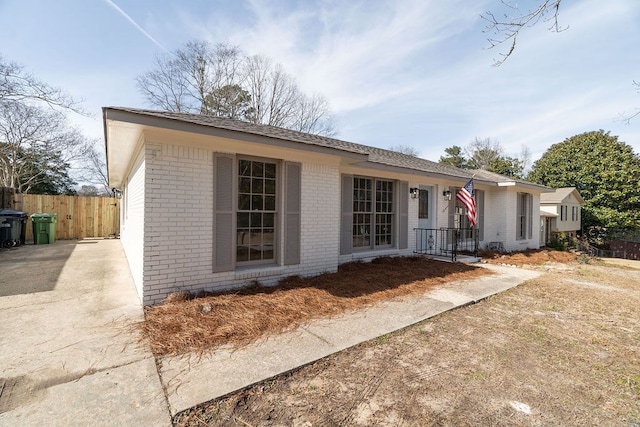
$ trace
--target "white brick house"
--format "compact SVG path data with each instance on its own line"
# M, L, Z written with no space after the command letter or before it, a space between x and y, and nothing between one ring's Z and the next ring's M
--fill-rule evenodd
M114 107L103 108L108 169L110 186L122 190L121 239L141 300L145 304L157 304L174 291L219 290L246 285L256 280L264 284L272 284L289 275L309 275L336 271L339 264L358 259L370 259L384 255L412 255L417 248L416 228L435 229L465 226L466 216L454 193L474 175L479 215L480 248L499 241L508 251L540 247L540 194L551 190L542 186L482 171L468 171L381 149L273 127L205 116ZM447 192L453 195L450 201L442 197Z

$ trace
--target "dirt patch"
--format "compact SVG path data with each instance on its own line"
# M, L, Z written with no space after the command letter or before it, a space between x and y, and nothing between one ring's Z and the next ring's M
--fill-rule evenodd
M202 353L224 344L241 345L300 326L315 318L328 317L354 310L396 297L425 292L444 282L463 280L490 273L486 270L464 264L440 262L421 257L387 258L374 259L371 263L356 262L342 265L337 273L324 274L310 278L290 277L283 280L278 286L270 287L255 286L230 293L209 295L191 299L171 298L163 304L145 309L145 321L140 325L155 355L174 355L190 352Z
M178 414L174 420L176 425L265 426L455 425L466 426L485 425L528 426L640 425L640 301L640 278L637 271L599 265L578 265L564 273L552 272L474 305L448 312L400 331L367 342L224 398ZM575 282L588 282L599 286L584 286ZM606 287L621 289L614 292Z

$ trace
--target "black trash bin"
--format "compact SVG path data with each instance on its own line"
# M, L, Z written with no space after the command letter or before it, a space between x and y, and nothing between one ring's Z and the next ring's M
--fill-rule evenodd
M26 238L26 225L28 217L27 212L5 209L0 210L1 224L3 224L2 228L5 230L0 237L1 245L6 248L23 244L25 244Z
M12 226L12 222L10 218L0 216L0 246L5 248L9 248L13 246L12 234L11 230Z

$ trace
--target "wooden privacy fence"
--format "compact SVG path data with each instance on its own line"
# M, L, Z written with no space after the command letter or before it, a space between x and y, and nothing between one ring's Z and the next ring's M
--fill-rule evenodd
M26 212L30 215L36 213L57 213L56 234L56 239L78 239L92 237L115 237L119 235L119 214L120 202L118 198L103 197L68 196L57 195L43 195L23 194L22 199L22 205L15 208ZM31 219L27 223L27 230L26 237L27 241L33 240Z

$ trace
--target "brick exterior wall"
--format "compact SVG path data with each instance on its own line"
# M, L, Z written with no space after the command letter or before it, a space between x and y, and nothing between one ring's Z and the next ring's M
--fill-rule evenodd
M340 173L337 165L302 162L301 185L302 216L301 221L301 264L288 266L278 265L244 268L229 272L213 273L213 150L146 142L139 170L128 186L129 196L145 203L138 202L135 216L139 218L140 208L144 209L146 221L131 221L132 212L128 212L128 224L123 230L122 238L128 258L144 260L143 268L131 263L137 285L144 296L143 303L147 305L160 303L169 293L178 291L221 290L246 286L257 280L266 285L275 285L280 278L292 275L308 276L337 270L339 249L340 193ZM282 233L278 233L279 253L283 253ZM137 246L144 241L144 248Z

